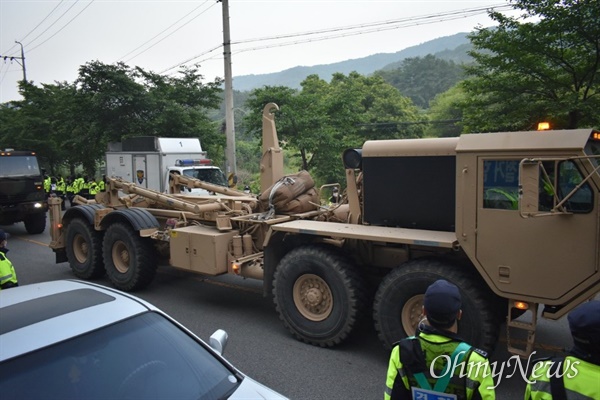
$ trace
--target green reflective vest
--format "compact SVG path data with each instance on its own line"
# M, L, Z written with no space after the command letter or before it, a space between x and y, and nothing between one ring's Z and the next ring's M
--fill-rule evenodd
M61 178L57 181L56 188L57 191L65 192L66 185L64 180L65 179Z
M0 291L4 287L8 286L8 287L17 285L18 283L16 273L14 268L10 260L6 257L4 252L0 251Z
M543 360L536 364L529 379L530 383L527 384L525 392L525 400L553 400L550 378L553 376L559 377L561 375L567 399L600 399L600 365L590 363L573 356L567 356L562 360L562 364L557 372L553 367L553 363L557 360Z
M470 400L477 397L488 400L495 399L494 383L489 361L476 349L467 354L465 360L455 366L453 375L445 393L455 394L458 399ZM438 334L421 332L417 339L424 354L426 367L425 374L427 379L433 387L438 379L443 376L449 355L453 353L461 342ZM403 358L401 354L401 347L398 343L392 350L388 367L384 400L411 398L411 387L420 387L412 373L403 362ZM435 376L430 375L432 363Z
M51 188L51 179L50 177L46 177L43 182L46 193L49 193Z

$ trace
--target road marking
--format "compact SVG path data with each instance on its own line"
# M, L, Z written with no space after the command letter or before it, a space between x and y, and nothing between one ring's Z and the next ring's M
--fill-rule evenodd
M30 239L25 238L18 236L12 236L12 234L10 238L15 238L24 241L36 244L47 247L49 247L49 244L45 243Z

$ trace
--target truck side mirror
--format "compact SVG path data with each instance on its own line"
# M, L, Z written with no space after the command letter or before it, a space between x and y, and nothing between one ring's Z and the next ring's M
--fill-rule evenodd
M539 204L540 161L537 161L529 159L523 159L519 165L519 194L520 198L519 205L519 211L522 217L527 218L540 213Z

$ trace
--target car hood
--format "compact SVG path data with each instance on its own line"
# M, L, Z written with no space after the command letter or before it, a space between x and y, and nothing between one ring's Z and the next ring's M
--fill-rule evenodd
M261 399L270 400L287 400L287 398L280 394L270 389L258 382L246 376L243 380L241 384L233 394L228 398L231 400L257 400Z

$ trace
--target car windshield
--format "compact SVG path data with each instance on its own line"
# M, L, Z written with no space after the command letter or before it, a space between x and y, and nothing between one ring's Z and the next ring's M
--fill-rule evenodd
M2 156L0 159L0 177L29 176L41 175L36 156Z
M204 181L205 182L221 186L227 186L226 180L221 170L219 169L214 169L187 169L183 171L185 176L187 176Z
M222 399L231 394L240 383L241 377L231 370L194 339L160 314L149 312L86 334L5 362L0 364L0 380L2 384L2 398L9 399L126 399Z

